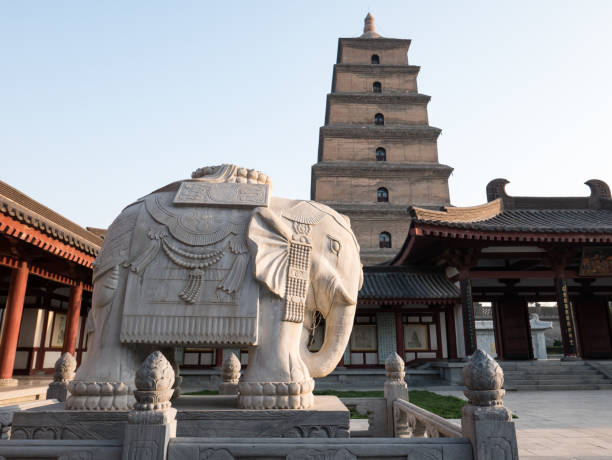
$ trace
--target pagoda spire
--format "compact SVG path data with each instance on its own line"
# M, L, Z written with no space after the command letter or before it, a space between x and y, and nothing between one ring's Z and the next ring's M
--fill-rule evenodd
M374 23L374 17L369 13L368 13L364 21L364 27L363 34L359 37L362 38L377 38L381 37L376 31Z

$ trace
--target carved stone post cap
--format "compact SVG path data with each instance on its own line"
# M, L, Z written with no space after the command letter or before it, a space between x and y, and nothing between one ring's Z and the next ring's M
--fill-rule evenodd
M387 372L400 372L404 370L405 364L401 357L395 352L390 354L385 361L385 368Z
M401 381L403 382L405 374L404 370L405 364L401 357L396 353L391 353L385 361L385 369L386 373L387 381Z
M135 377L135 382L137 390L144 391L160 391L169 390L174 383L175 379L174 371L170 363L160 351L155 351L146 358L138 370Z
M64 381L71 380L74 378L77 365L77 361L71 353L65 352L58 359L55 364L54 381Z
M475 353L472 355L467 364L462 371L464 383L469 390L481 391L498 390L502 388L504 381L503 371L497 362L488 354L481 349L477 349Z
M241 364L239 360L233 352L229 357L225 359L222 365L222 377L224 382L228 382L237 383L240 376Z

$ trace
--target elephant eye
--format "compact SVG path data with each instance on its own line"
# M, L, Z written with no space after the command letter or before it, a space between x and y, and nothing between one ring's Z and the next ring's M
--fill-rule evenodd
M330 236L328 236L329 241L329 245L330 251L334 253L335 255L339 255L340 249L341 249L341 245L339 241L335 239Z

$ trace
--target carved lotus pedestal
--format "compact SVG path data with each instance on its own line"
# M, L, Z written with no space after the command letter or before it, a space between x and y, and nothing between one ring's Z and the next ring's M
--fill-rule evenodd
M179 437L286 437L290 438L311 437L347 438L349 434L349 411L336 396L315 396L313 408L303 410L259 410L237 409L236 396L181 396L172 405L177 411L177 430L175 434ZM111 411L65 410L63 402L55 405L45 406L43 410L18 412L14 414L12 433L12 439L123 439L129 411Z

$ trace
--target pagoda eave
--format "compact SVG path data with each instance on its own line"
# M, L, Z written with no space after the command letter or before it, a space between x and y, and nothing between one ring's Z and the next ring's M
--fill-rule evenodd
M427 104L431 101L431 96L418 93L388 94L366 94L355 92L344 92L342 93L331 93L327 95L328 104L331 102L357 104Z
M423 140L436 141L441 133L442 129L426 125L390 125L380 126L349 124L334 124L320 127L320 135L327 138L344 138L367 139L408 140Z

